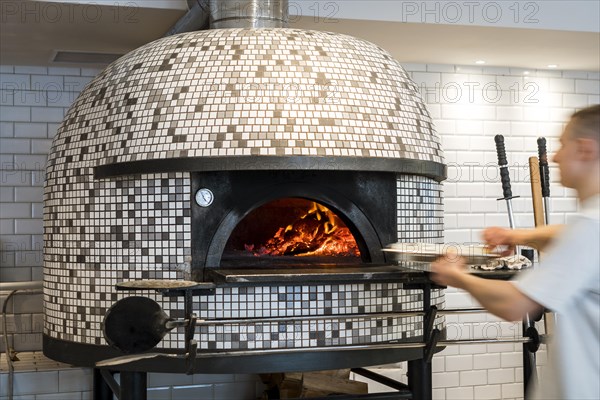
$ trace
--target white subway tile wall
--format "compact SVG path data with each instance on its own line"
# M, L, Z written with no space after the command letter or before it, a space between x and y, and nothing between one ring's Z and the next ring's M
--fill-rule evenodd
M448 170L448 179L444 184L445 206L445 242L478 242L481 230L488 225L508 226L505 203L495 201L501 194L493 135L504 134L514 192L522 197L514 202L517 226L529 227L533 224L527 158L537 154L536 138L546 136L550 155L557 150L559 135L570 114L579 108L598 103L600 98L599 72L573 71L541 71L502 67L478 67L445 65L403 64L422 94L442 138ZM17 66L0 66L0 282L42 280L41 203L45 164L51 141L67 109L84 87L99 71L94 69ZM434 357L434 399L518 399L523 397L521 346L516 344L451 346ZM228 399L231 393L253 400L261 388L254 377L238 375L196 376L189 378L151 374L149 398L172 399L185 398L191 394L208 399ZM90 397L88 371L37 372L34 380L27 376L20 377L19 394L37 398L85 399ZM41 350L42 308L40 296L17 295L7 307L16 315L7 317L10 343L19 351ZM452 339L487 337L518 337L521 333L520 323L503 322L486 314L448 318L448 336ZM559 185L556 167L551 164L551 222L566 223L577 211L576 193ZM447 308L477 306L469 295L454 289L447 289ZM406 372L406 365L400 364L391 369L386 366L388 374L398 377ZM545 363L545 350L543 345L538 355L538 364ZM0 387L5 388L6 374L0 373ZM0 306L8 293L0 292ZM7 394L0 390L0 400Z
M435 127L442 138L450 178L444 183L445 209L445 241L478 242L481 229L489 225L508 226L508 219L504 202L496 202L497 198L502 197L493 136L500 133L505 136L513 190L521 198L514 201L517 225L521 227L532 227L533 221L527 157L537 155L536 137L543 136L548 139L548 151L551 156L558 148L558 138L566 121L576 109L598 103L600 84L597 72L573 71L539 71L485 67L478 73L471 68L412 64L405 66L419 88L428 107L441 108L441 116L434 116ZM522 354L520 345L512 344L478 346L464 345L447 349L434 357L434 396L437 399L523 399ZM493 316L479 314L447 319L449 339L520 337L522 324L501 322ZM563 223L578 210L574 192L560 186L555 165L551 164L551 222ZM467 294L455 289L448 289L446 296L447 308L456 308L477 306L476 302ZM545 349L543 345L537 354L538 366L545 363ZM443 358L443 363L435 362Z

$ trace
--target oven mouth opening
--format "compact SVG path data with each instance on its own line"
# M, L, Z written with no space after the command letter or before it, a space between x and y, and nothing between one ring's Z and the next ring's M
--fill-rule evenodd
M316 265L320 266L353 265L361 263L361 253L355 236L343 217L322 203L309 199L290 197L271 201L254 209L239 222L228 239L221 261L223 267L231 266L243 261L245 265L268 267L273 266Z

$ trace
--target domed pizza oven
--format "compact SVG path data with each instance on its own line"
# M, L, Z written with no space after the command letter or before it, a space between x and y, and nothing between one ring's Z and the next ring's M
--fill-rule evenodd
M48 164L44 204L44 298L45 312L44 353L57 360L85 366L123 353L109 346L102 333L104 316L114 303L133 294L115 289L118 282L141 280L192 280L206 285L193 293L193 312L208 324L198 324L194 335L198 342L196 372L251 372L310 369L316 365L301 361L281 364L275 349L288 350L293 355L318 354L321 368L345 366L343 350L356 345L355 366L419 358L421 349L381 350L378 345L423 339L423 317L401 315L445 302L441 290L432 289L387 258L381 248L398 241L440 242L443 236L441 184L446 175L440 142L414 83L396 60L378 46L347 35L283 28L224 28L178 34L149 43L111 64L85 88L66 116L54 140ZM149 290L141 293L157 302L168 316L183 317L183 298ZM187 344L181 327L165 335L155 351L178 354ZM175 361L144 362L144 371L183 371ZM443 330L443 318L438 315L434 325Z

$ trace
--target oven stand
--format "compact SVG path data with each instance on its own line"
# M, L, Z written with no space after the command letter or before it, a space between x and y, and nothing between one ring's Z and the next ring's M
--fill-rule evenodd
M328 396L324 398L312 398L312 400L342 400L363 399L376 400L409 399L432 400L432 359L437 347L441 332L433 326L437 315L437 308L431 305L432 283L406 283L403 288L408 289L423 290L423 318L422 327L424 344L422 357L408 362L408 385L403 383L362 368L354 368L352 371L391 388L395 392L377 393L373 394ZM111 370L94 368L94 400L112 400L113 393L119 400L147 400L147 373L139 371L119 371L120 383L115 380L114 375L118 372ZM185 317L188 322L186 329L186 359L187 373L192 375L197 346L196 342L193 338L196 319L192 312L193 291L199 287L195 285L176 289L162 289L163 295L179 296L183 295ZM129 287L116 285L120 289L132 289Z
M395 390L391 392L357 395L332 395L324 397L303 398L309 400L392 400L401 399L432 400L432 359L438 343L441 331L433 327L437 313L437 308L431 305L431 294L432 284L405 284L404 289L416 289L423 290L423 336L425 344L422 357L415 360L408 361L408 385L364 368L352 368L350 371Z
M432 359L439 339L440 333L439 329L433 327L437 313L437 308L431 305L431 294L432 284L418 284L411 287L408 285L403 285L408 289L413 288L423 290L423 340L426 346L423 350L423 357L413 360L407 362L408 368L408 385L411 390L414 399L432 400Z
M114 379L115 372L104 369L95 368L93 371L93 400L113 400L113 395L119 400L147 400L147 373L138 371L119 371L120 383Z

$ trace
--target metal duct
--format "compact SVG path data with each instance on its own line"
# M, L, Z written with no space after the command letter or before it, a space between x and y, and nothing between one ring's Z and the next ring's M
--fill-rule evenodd
M210 16L210 29L236 28L285 28L288 24L288 0L209 0Z
M209 0L188 0L189 9L164 36L165 37L181 33L199 30L203 30L208 27L209 19Z

